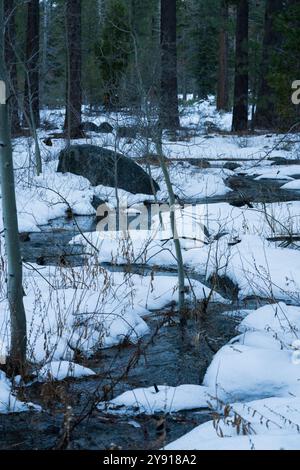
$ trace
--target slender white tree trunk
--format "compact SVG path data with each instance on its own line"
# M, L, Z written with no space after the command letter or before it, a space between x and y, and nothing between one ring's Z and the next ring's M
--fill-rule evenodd
M178 287L179 291L178 296L178 305L181 327L186 327L185 294L185 274L184 265L180 241L177 233L175 213L175 195L165 159L162 142L162 129L160 125L156 132L152 135L152 139L155 144L156 150L159 160L160 166L162 170L167 188L170 208L170 219L171 229L175 251L177 264L178 276ZM133 33L132 38L134 46L136 71L141 95L143 99L145 106L144 112L148 126L151 126L153 119L151 119L151 112L149 108L148 99L144 86L141 72L136 39ZM159 215L160 219L160 223L162 223L162 218L160 213ZM153 192L155 196L155 191L153 191Z
M166 163L162 145L162 133L160 129L159 135L155 142L156 146L156 150L159 158L161 168L163 172L164 177L167 188L170 207L170 219L171 229L176 256L178 275L178 285L179 289L178 300L178 307L180 318L181 325L184 326L186 325L185 306L185 274L181 246L177 230L175 214L176 204L175 196L172 183L170 177Z
M4 9L3 0L0 0L0 79L4 92L0 98L0 158L1 180L2 204L4 230L7 260L7 291L10 311L11 323L11 339L10 364L15 372L22 372L25 364L26 356L26 320L23 299L22 272L22 264L20 251L18 227L16 204L13 166L12 151L8 121L8 107L6 102L5 87L5 80L6 76L4 58L3 28L4 20L3 15Z

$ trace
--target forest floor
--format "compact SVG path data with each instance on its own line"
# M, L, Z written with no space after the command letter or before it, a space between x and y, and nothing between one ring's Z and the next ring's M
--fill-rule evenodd
M93 186L84 177L56 173L59 152L66 144L57 134L63 122L63 113L59 110L43 111L43 126L39 132L44 169L41 177L34 176L34 150L31 138L21 137L13 141L19 227L24 267L24 298L28 327L28 355L31 374L25 384L18 376L12 381L0 371L0 449L76 448L95 449L119 448L216 449L299 449L300 409L300 138L298 134L253 134L238 136L229 133L231 114L218 114L211 99L182 107L181 123L183 127L176 139L164 138L163 146L177 199L176 218L186 272L187 327L182 331L177 312L177 268L168 212L162 214L164 230L131 230L125 234L96 230L96 211L91 202L97 196L112 208L118 206L114 187ZM155 153L155 148L139 133L129 138L118 138L115 132L108 134L92 133L76 142L116 149L149 169L146 156ZM133 220L146 204L167 202L167 192L161 169L151 157L150 172L161 188L156 197L119 191L118 197ZM115 130L121 126L133 129L140 121L135 115L123 112L97 115L86 109L84 119L98 125L108 121ZM5 269L0 272L0 354L3 363L9 344L9 318L5 292ZM0 251L4 259L4 244L1 238ZM44 144L51 134L52 147ZM157 213L152 220L157 228ZM164 431L159 431L162 419Z

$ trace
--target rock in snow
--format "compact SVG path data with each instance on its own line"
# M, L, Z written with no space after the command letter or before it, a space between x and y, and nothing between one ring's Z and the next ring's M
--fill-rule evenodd
M133 194L147 194L152 195L160 189L157 183L138 165L133 160L111 150L91 145L86 144L84 145L74 145L61 151L59 157L59 162L57 171L63 173L72 173L87 178L93 186L102 185L112 187L117 183L118 188L125 190Z

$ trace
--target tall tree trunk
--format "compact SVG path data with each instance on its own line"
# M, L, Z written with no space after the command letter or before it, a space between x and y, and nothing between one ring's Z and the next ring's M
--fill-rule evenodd
M4 45L3 36L1 33L0 38L0 78L2 85L3 96L0 96L0 155L1 183L3 220L7 261L7 292L10 311L11 325L11 342L10 359L9 363L14 372L22 372L26 358L26 320L23 302L22 271L22 264L20 252L17 215L15 193L13 164L11 143L8 122L8 114L5 91L5 83L6 79L4 55ZM4 8L4 0L0 0L0 31L3 31L4 24L3 20Z
M40 114L39 83L39 67L40 45L40 13L39 0L28 0L27 25L26 52L26 70L24 96L24 109L23 124L27 125L30 116L31 126L37 128L40 126Z
M221 24L219 36L219 56L218 79L217 102L217 109L220 111L228 111L229 106L228 83L228 46L229 48L228 40L228 27L229 11L228 0L221 0Z
M46 82L46 78L49 70L48 57L48 48L50 32L51 24L52 0L43 0L43 21L42 44L42 50L41 71L42 83L40 93L42 99L45 99Z
M255 117L255 127L264 128L266 129L276 127L275 105L276 101L276 97L269 83L270 68L272 65L272 56L280 46L282 40L280 32L276 31L275 22L276 17L284 8L284 0L267 0L266 3L263 48L261 67L260 80Z
M176 32L177 24L176 0L161 0L161 86L160 109L160 121L162 128L166 128L171 130L175 130L180 126L178 106L178 94L177 71L177 36Z
M235 81L234 90L234 103L232 129L234 131L245 131L248 127L248 93L249 83L248 68L249 64L248 49L248 40L249 34L248 30L249 24L249 0L239 0L237 7L236 41Z
M156 150L164 177L168 193L170 209L170 220L171 230L176 256L178 279L178 314L179 312L181 326L185 328L187 321L186 322L185 298L185 276L184 265L180 241L177 230L175 213L176 207L176 200L165 157L162 144L162 131L160 128L158 134L155 139Z
M4 0L4 10L5 32L5 58L7 74L7 79L9 87L9 92L10 96L9 103L9 114L11 133L16 136L20 130L20 122L18 100L18 95L17 60L15 52L16 44L16 29L15 22L16 4L15 0Z
M66 111L64 128L69 138L76 138L82 136L81 123L82 92L81 73L82 64L81 49L81 0L67 0L66 26L67 32L67 69L66 98Z

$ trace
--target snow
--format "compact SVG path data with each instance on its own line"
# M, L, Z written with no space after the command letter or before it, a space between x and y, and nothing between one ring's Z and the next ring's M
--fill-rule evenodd
M226 186L225 181L227 177L233 174L230 170L220 169L218 170L211 168L204 170L195 169L190 163L181 163L176 165L176 163L169 165L169 172L174 191L179 198L193 200L202 199L206 197L222 196L232 191ZM157 197L162 200L168 200L168 194L162 171L163 170L155 168L151 170L153 178L159 183L161 190L158 192Z
M215 248L219 250L219 257L216 262L212 257L212 263L209 269L212 272L216 270L218 266L222 266L218 271L219 275L223 274L228 276L231 280L239 286L239 298L243 299L250 296L257 296L270 299L275 298L295 303L299 302L299 285L300 253L292 249L282 248L277 248L259 237L252 235L247 235L242 238L241 242L234 246L227 248L227 252L219 246Z
M233 450L258 450L299 450L299 435L294 433L288 434L265 434L245 436L241 435L230 435L232 425L224 427L225 437L216 437L217 433L211 421L196 428L189 433L163 448L169 451L180 450L210 450L219 451L224 450L228 451ZM236 430L232 431L236 433Z
M227 203L203 204L187 205L182 209L175 207L176 225L180 235L201 237L205 226L211 238L222 233L226 233L232 235L230 237L246 235L258 235L268 237L278 235L287 235L290 233L296 233L300 228L300 201L288 201L290 202L270 203L254 203L252 208L245 206L241 208L234 207ZM170 229L169 211L162 214L165 231ZM195 226L202 228L202 232L195 233ZM157 216L154 216L155 221L154 228L158 225Z
M296 179L284 184L281 188L283 189L296 191L300 190L300 180L298 179Z
M217 397L230 402L252 398L274 396L286 396L290 394L299 395L300 390L299 385L300 371L299 366L294 359L294 341L299 338L300 316L300 308L281 304L267 305L249 314L240 324L239 330L245 333L234 339L217 353L208 369L203 383L211 389L215 388Z
M95 372L90 369L74 363L67 361L54 361L44 365L38 372L38 379L40 382L52 380L61 381L67 378L80 378L95 375Z
M241 334L234 338L217 353L208 369L202 386L187 385L176 387L160 386L157 394L154 387L130 390L107 403L100 404L100 408L113 413L139 413L152 414L156 412L175 412L182 409L191 409L211 407L219 415L214 420L201 425L172 443L166 446L166 450L260 450L299 449L300 415L300 365L295 352L299 352L300 307L288 306L282 303L266 305L254 311L245 312L238 328Z
M65 215L67 209L70 207L75 214L82 215L90 215L94 214L94 210L91 205L93 194L88 181L84 178L69 174L63 174L55 173L55 165L49 163L45 168L44 172L40 177L35 176L30 186L24 182L19 185L16 193L19 227L19 232L29 232L40 231L39 226L47 223L51 220ZM0 228L2 231L2 220L1 218Z
M289 165L282 165L284 166L273 165L270 167L255 168L245 171L245 174L252 175L258 175L255 179L258 180L264 179L285 180L292 180L292 176L300 176L300 165L295 165L291 164ZM286 185L282 186L286 188Z
M166 447L169 450L221 449L260 450L299 449L300 415L300 390L299 385L300 373L298 357L299 345L300 307L288 306L283 303L264 306L248 314L240 323L239 330L243 333L232 340L217 353L208 369L203 383L208 389L207 393L211 395L210 405L220 414L218 420L205 423Z
M269 208L275 215L268 219L261 211L243 210L232 208L228 205L210 207L207 210L209 214L215 212L217 216L208 216L207 228L211 236L204 245L206 237L204 228L207 218L194 211L186 208L185 213L176 212L176 218L179 237L189 234L197 239L181 239L184 264L190 269L208 278L217 271L219 276L228 276L239 288L239 299L255 295L265 298L275 298L296 303L298 302L300 289L299 281L300 253L292 249L278 247L260 236L265 232L265 236L276 233L282 233L282 223L277 222L280 213L286 209L286 218L290 214L290 225L295 228L299 226L298 203L294 203L286 206ZM94 232L74 237L72 243L83 245L88 253L93 252L90 245L95 246L97 252L93 254L102 262L121 264L134 263L155 266L176 267L176 256L167 215L163 216L165 223L165 230L158 232L155 223L152 231L130 231L125 233L109 232ZM124 250L124 246L130 241L130 250ZM215 240L214 235L223 234L222 238ZM273 219L276 221L271 229ZM228 227L228 232L223 231Z
M89 356L99 349L111 347L127 341L134 344L150 331L142 317L149 315L152 311L161 309L173 302L177 302L178 292L177 276L140 275L117 272L109 272L102 268L97 273L91 265L91 271L82 272L80 268L61 269L48 267L33 266L37 271L25 271L24 284L26 295L24 299L28 332L28 354L31 361L42 363L46 361L66 359L72 360L75 350L80 350L83 355ZM0 303L1 320L0 331L3 344L1 354L5 355L9 346L9 318L7 300ZM195 298L202 299L209 294L209 289L197 281L191 281L192 289L187 279L186 283L191 301ZM215 293L215 300L222 301L222 297ZM82 281L86 287L82 289Z
M125 392L107 403L100 403L97 409L115 413L129 413L140 414L142 413L150 415L161 412L168 413L172 413L184 410L192 410L202 408L207 408L209 399L206 388L198 385L182 385L174 387L159 385L156 390L154 386L149 388L140 388Z
M162 145L168 161L169 173L178 201L188 201L184 208L176 206L175 216L186 271L191 279L186 279L187 300L191 303L210 297L210 288L205 284L214 273L229 278L237 287L240 301L253 296L268 303L252 312L247 308L225 313L240 322L236 336L218 351L208 368L202 385L187 384L171 387L167 385L129 390L109 402L100 404L99 409L112 413L133 414L175 413L182 410L196 410L210 406L215 413L215 420L203 424L169 445L167 449L299 449L300 407L300 286L299 282L300 256L297 243L287 247L279 246L271 238L300 233L300 201L252 203L253 207L233 207L226 201L231 192L226 183L231 176L242 174L261 182L273 180L291 195L300 189L299 148L281 134L237 136L206 131L210 123L225 131L230 129L231 113L216 113L214 97L182 108L182 125L194 131L171 142L166 134ZM78 351L87 359L100 349L112 347L125 343L136 344L149 333L148 316L177 302L178 293L177 266L168 208L164 207L162 228L157 213L152 214L153 226L134 231L134 222L126 231L97 231L77 235L70 243L83 244L87 264L77 268L24 265L24 301L27 318L28 338L28 357L38 372L38 381L93 377L93 371L73 362ZM151 174L159 183L161 188L156 197L119 191L116 198L115 189L102 186L92 187L87 179L74 175L56 173L59 152L66 145L63 140L53 138L53 148L42 145L43 175L36 177L32 166L34 145L31 138L18 138L13 143L18 216L20 232L41 231L41 226L58 217L64 217L68 207L77 215L95 216L91 202L95 194L111 208L117 207L119 199L130 215L142 212L144 201L166 203L168 196L161 168L151 163ZM136 119L124 113L101 114L93 121L97 124L106 121L113 125L115 131L109 135L91 133L84 142L118 150L131 158L141 157L150 152L155 153L155 146L141 136L137 139L118 139L115 129L121 125L136 125ZM12 382L0 370L0 413L27 411L33 406L15 398ZM0 288L0 362L5 362L10 343L9 312L5 288ZM61 110L44 110L41 117L61 126L64 117ZM149 269L142 275L125 272L129 264L143 265ZM198 168L190 159L209 160L209 168ZM229 304L229 300L214 291L212 301ZM232 161L239 166L235 171L224 169L226 161ZM290 165L273 164L275 156L288 160ZM157 272L157 268L173 269L173 275ZM38 130L40 143L49 134L45 131ZM5 286L5 267L0 273L1 286ZM112 264L106 270L100 263ZM0 232L3 227L0 212Z
M300 403L299 398L288 397L290 398L270 398L244 403L235 403L230 406L229 417L224 419L220 419L218 423L211 421L197 427L182 437L165 447L166 450L299 450L299 432L300 428L299 423L300 418L299 407ZM247 431L247 435L243 435L243 431L237 432L237 421L234 420L234 415L239 417L246 427Z
M187 385L176 387L159 386L159 393L153 387L146 389L136 389L126 392L107 403L100 404L100 408L113 413L139 413L152 414L156 412L174 412L184 409L193 409L211 407L220 415L215 420L204 423L174 442L166 446L166 450L260 450L299 449L300 415L300 366L293 356L295 348L299 349L300 308L279 303L264 306L249 313L240 323L239 330L243 333L232 340L217 353L208 369L202 386Z
M211 135L208 140L202 134L185 141L172 142L164 141L164 149L167 157L174 159L180 158L181 162L172 162L169 166L171 180L179 197L194 200L205 197L222 196L231 191L225 184L226 178L234 173L220 168L197 169L189 163L182 161L186 158L210 159L217 162L228 159L240 160L241 171L261 177L290 180L295 175L299 175L299 165L271 166L270 158L274 156L293 160L294 153L284 149L285 135L239 137L228 135ZM101 186L92 187L86 179L75 175L56 173L59 153L66 144L63 139L52 139L53 147L46 147L42 141L49 134L39 129L39 137L43 162L43 175L36 177L32 166L34 159L34 144L31 138L18 138L13 142L15 171L17 186L17 201L20 231L39 231L39 226L64 214L69 205L77 215L87 215L95 213L90 203L94 194L116 206L115 189ZM214 97L183 109L182 124L201 131L201 125L207 121L213 122L222 129L229 129L230 113L216 113ZM113 148L117 145L117 150L131 157L140 157L144 155L149 145L141 136L129 144L127 139L117 139L115 133L111 134L92 134L83 142ZM109 113L92 119L97 124L107 121L115 128L121 125L135 125L134 117L120 113ZM43 110L41 119L53 122L59 127L63 122L64 110ZM151 166L151 172L161 185L161 190L158 194L158 200L164 200L168 197L161 169ZM144 195L132 195L124 191L119 191L121 199L126 199L131 204L155 199ZM246 168L250 161L253 168ZM298 149L294 146L295 156ZM79 140L73 143L83 143Z
M40 411L40 407L31 403L25 403L18 400L13 393L11 381L7 378L4 372L0 370L0 414L15 413L23 412L31 410Z
M300 308L298 307L288 306L283 303L278 303L280 304L268 305L252 312L243 320L239 326L239 331L258 330L265 330L277 335L282 341L287 342L291 345L293 341L299 338L300 334Z
M292 354L288 351L282 351L263 349L256 347L247 346L240 344L226 345L217 353L207 371L204 381L205 386L215 389L217 397L228 402L247 399L252 399L260 397L279 396L285 395L297 389L300 376L300 369L295 366L292 361Z

